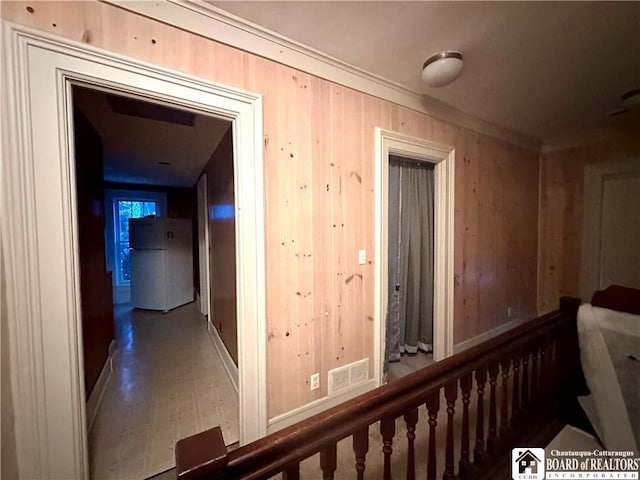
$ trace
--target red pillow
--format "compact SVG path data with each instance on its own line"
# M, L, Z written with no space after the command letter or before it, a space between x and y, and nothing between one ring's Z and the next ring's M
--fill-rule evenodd
M597 291L593 294L591 302L593 306L640 315L640 289L636 289L617 285L613 285L603 290Z

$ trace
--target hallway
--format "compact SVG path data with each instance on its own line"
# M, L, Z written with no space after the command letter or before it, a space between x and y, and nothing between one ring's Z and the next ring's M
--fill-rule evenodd
M89 437L91 479L141 480L175 467L174 447L177 440L217 425L221 426L226 441L230 444L238 441L238 397L222 365L222 361L210 337L203 317L193 302L164 314L154 311L132 310L128 304L115 306L114 310L117 350L114 356L113 372Z

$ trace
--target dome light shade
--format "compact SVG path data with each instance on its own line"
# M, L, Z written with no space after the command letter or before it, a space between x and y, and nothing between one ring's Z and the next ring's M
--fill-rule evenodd
M636 110L640 109L640 89L635 89L625 93L622 97L622 102L625 108L629 110Z
M443 51L432 56L424 62L423 66L422 75L423 80L431 87L441 87L449 84L460 76L463 66L463 57L461 52L455 51Z

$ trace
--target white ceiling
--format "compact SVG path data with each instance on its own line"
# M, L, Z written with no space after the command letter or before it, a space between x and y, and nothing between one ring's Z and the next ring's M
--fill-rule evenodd
M231 123L227 121L204 115L196 114L192 126L145 118L115 112L104 93L83 88L74 88L74 101L100 135L103 143L104 171L104 181L149 185L184 187L193 187L202 171ZM158 162L166 162L170 165L162 165Z
M218 1L209 3L294 40L379 76L446 103L462 111L502 127L548 143L590 129L602 128L619 123L625 118L638 118L637 113L608 117L607 112L620 107L620 97L625 92L640 87L640 2L420 2L380 1L376 2L324 1ZM442 88L428 88L420 79L422 63L433 53L449 49L463 51L465 67L460 78L450 85Z

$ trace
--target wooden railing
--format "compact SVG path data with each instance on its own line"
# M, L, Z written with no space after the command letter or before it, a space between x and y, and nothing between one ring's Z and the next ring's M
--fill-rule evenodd
M563 413L572 407L571 403L581 385L575 317L580 300L563 297L559 310L526 323L506 333L408 376L362 395L278 432L227 453L220 428L215 428L179 441L176 446L177 478L186 480L205 479L266 479L281 473L286 480L300 479L300 462L319 453L319 466L313 478L333 479L337 466L337 443L351 436L353 470L349 478L363 479L369 450L371 426L379 422L382 452L375 452L382 471L374 477L386 479L403 476L410 480L416 478L416 468L425 470L427 480L441 476L445 479L510 478L506 468L510 461L510 449L516 444L529 447L543 446L564 426ZM397 423L406 431L406 446L395 450L406 458L401 472L393 468L394 439ZM428 448L416 450L416 427L421 413L428 418Z

